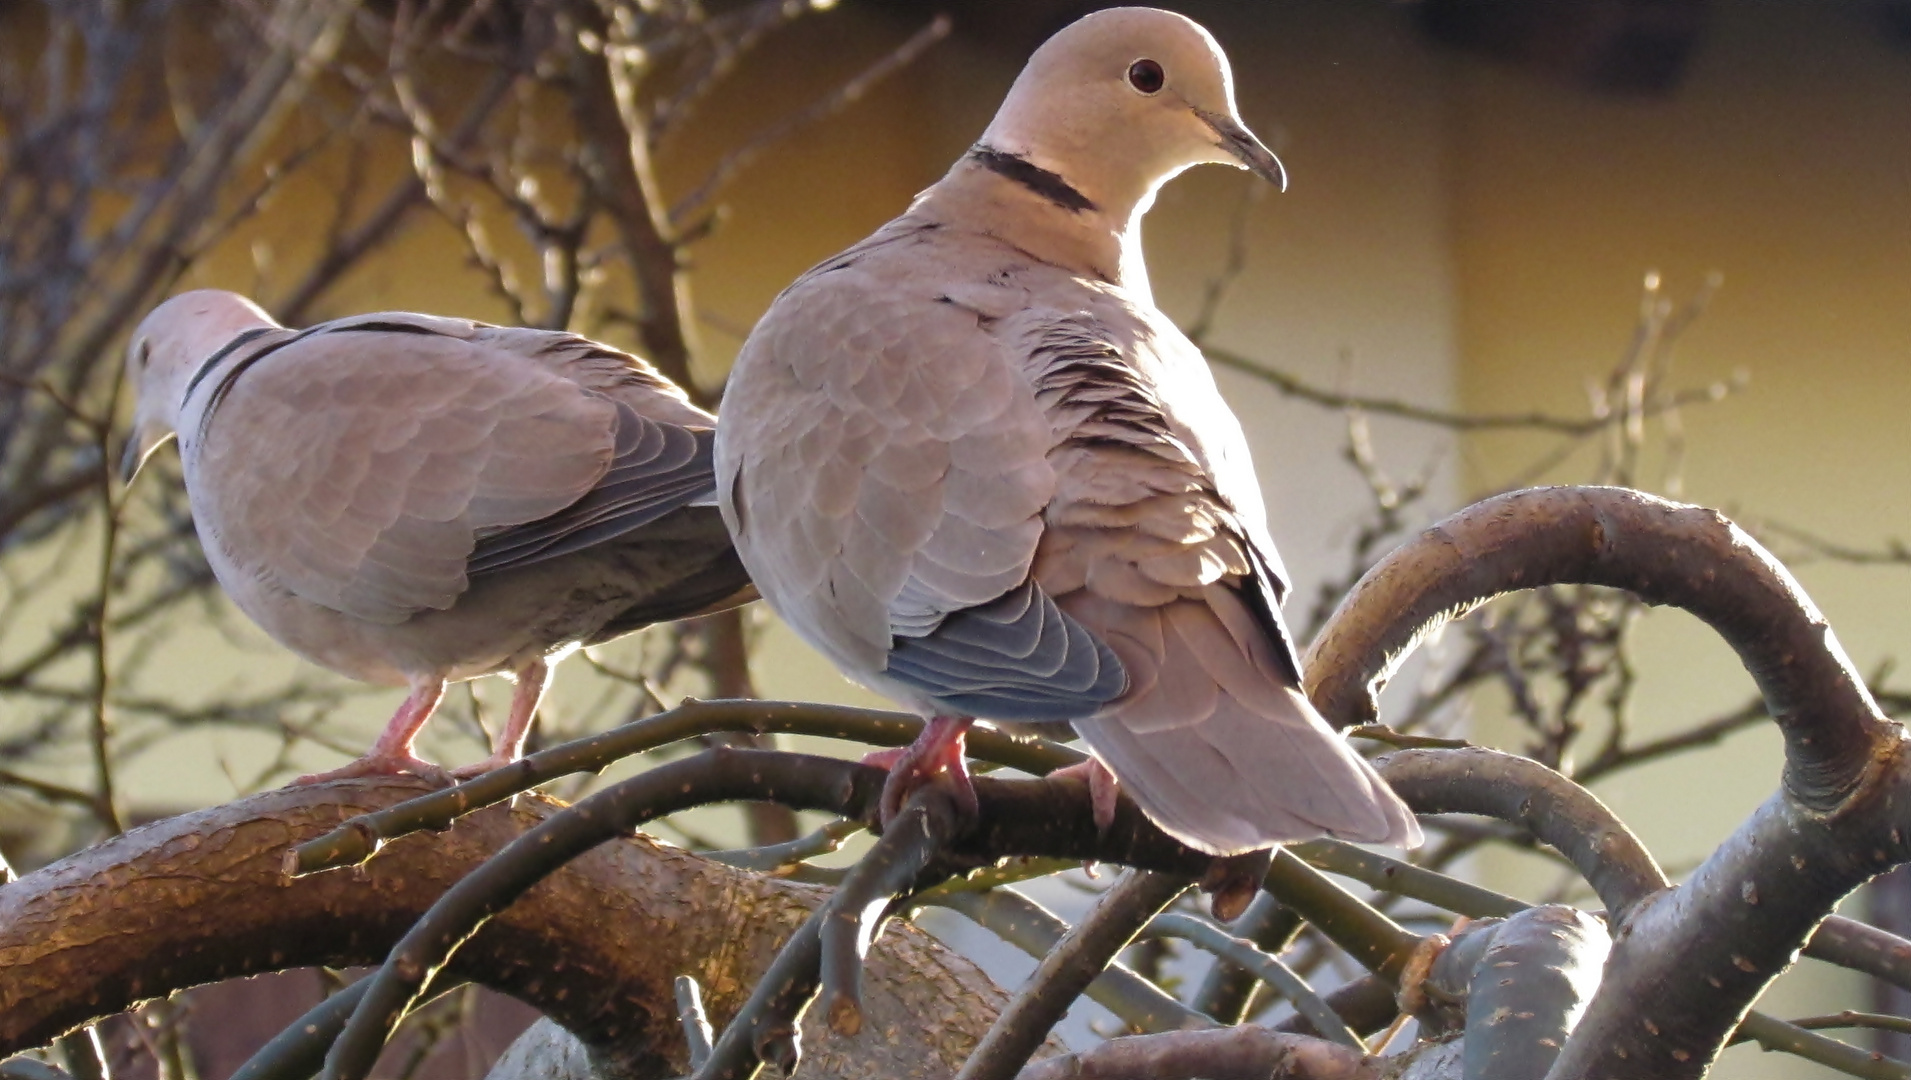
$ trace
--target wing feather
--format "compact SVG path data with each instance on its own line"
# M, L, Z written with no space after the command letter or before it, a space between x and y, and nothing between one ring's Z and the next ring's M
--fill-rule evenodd
M456 320L389 312L323 324L287 337L259 339L207 392L210 397L190 451L195 470L216 472L219 483L198 485L219 544L233 560L309 601L373 622L395 624L422 610L448 608L467 587L470 575L527 565L624 534L675 507L711 497L710 434L641 415L627 397L674 418L701 415L638 361L571 335L509 330Z

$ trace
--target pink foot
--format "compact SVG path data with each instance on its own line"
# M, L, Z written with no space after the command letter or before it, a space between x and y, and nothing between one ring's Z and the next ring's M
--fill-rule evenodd
M1093 816L1098 832L1104 833L1112 826L1120 793L1119 782L1099 759L1091 756L1089 760L1048 773L1047 778L1085 779L1089 788Z
M450 782L450 776L442 767L416 757L412 752L413 742L418 732L434 711L444 691L443 679L432 675L415 680L410 693L391 719L373 747L366 755L340 768L299 777L291 784L303 785L341 779L376 776L412 775L442 783Z
M860 764L891 770L903 759L907 752L907 748L897 747L885 750L873 751L863 756L860 760Z
M976 796L964 759L965 736L974 719L957 717L936 717L931 719L915 742L906 749L876 752L863 760L870 764L886 764L891 770L880 800L880 820L885 827L899 814L909 797L920 787L931 784L944 786L954 800L959 813L971 821L979 814Z
M301 776L291 783L296 786L353 778L384 776L410 775L443 783L451 779L451 774L437 764L425 761L409 754L384 754L372 753L333 770Z
M457 781L462 782L508 766L522 759L518 754L506 752L495 752L481 761L449 770L450 777Z

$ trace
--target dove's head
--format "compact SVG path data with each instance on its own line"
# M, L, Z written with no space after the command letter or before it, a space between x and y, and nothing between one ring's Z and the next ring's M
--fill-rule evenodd
M218 290L193 290L172 298L157 306L138 326L129 343L126 356L126 382L136 402L134 424L121 463L122 478L129 481L149 454L175 435L187 389L203 365L244 330L279 325L251 300L235 293Z
M1118 213L1126 207L1145 209L1154 191L1169 178L1195 164L1222 163L1245 168L1283 189L1286 183L1283 165L1241 121L1236 111L1230 66L1218 44L1204 28L1182 15L1148 8L1113 8L1090 14L1056 33L1032 55L981 141L984 148L1017 157L1055 175L1096 206Z

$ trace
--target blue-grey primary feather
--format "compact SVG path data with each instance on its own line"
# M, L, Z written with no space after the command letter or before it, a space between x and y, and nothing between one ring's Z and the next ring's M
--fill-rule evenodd
M889 654L886 674L933 698L951 713L1015 721L1062 721L1090 716L1125 690L1128 680L1115 653L1062 610L1031 580L994 601L950 614L935 631L920 637L899 637Z
M673 511L706 499L715 491L711 460L714 434L708 430L697 431L649 420L619 401L615 450L611 467L593 489L575 503L551 515L480 539L467 563L467 574L475 576L532 565L618 538L651 523Z

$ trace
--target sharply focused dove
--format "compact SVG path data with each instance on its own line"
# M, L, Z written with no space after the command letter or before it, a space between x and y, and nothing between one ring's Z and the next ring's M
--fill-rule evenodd
M1142 256L1139 221L1165 180L1200 162L1236 164L1284 188L1283 166L1237 118L1227 60L1207 31L1183 16L1127 7L1090 14L1036 50L978 143L902 215L859 244L811 269L779 296L747 340L730 379L715 448L720 500L740 557L771 608L850 677L931 717L921 739L896 761L883 803L890 813L917 784L943 781L972 801L961 753L971 720L1071 722L1099 761L1159 827L1200 850L1227 855L1324 835L1413 846L1421 837L1413 815L1302 695L1298 655L1278 605L1289 586L1271 540L1242 429L1219 395L1199 350L1154 306Z
M498 766L517 757L554 661L574 646L600 643L647 625L715 610L755 598L715 506L712 455L715 420L641 359L576 335L397 312L343 318L301 330L284 329L251 301L233 293L201 289L167 300L145 318L130 341L126 363L138 404L123 469L128 480L152 451L176 433L195 527L215 576L235 603L274 638L306 659L361 681L409 687L410 693L366 757L318 778L440 770L413 755L413 741L450 682L502 671L516 680L511 710L488 759L460 775Z

